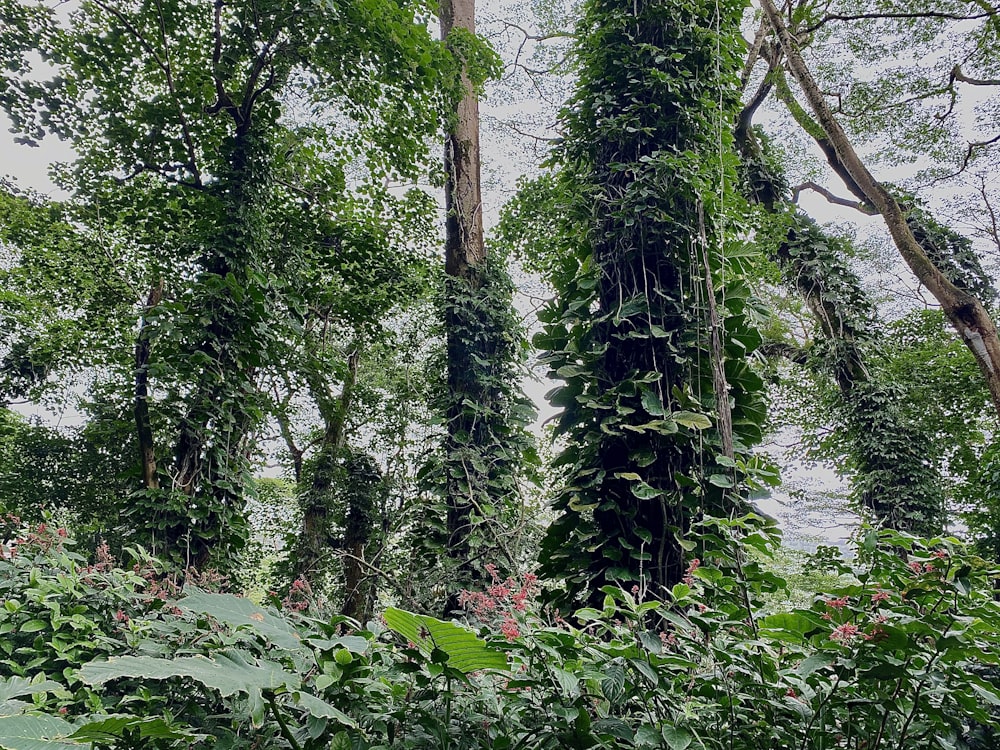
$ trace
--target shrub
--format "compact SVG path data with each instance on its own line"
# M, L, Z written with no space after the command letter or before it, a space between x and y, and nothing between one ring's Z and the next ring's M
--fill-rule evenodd
M894 532L866 532L851 563L827 555L820 561L846 583L816 596L809 606L773 613L774 593L783 583L756 561L777 542L771 531L751 518L705 522L685 581L662 593L605 587L603 605L562 617L535 604L538 581L531 576L495 576L487 591L465 593L469 626L389 608L383 620L362 625L338 616L330 621L188 586L183 593L169 588L148 560L126 571L105 560L86 564L57 529L21 529L14 553L0 558L0 630L8 636L0 669L0 748L293 748L652 748L726 750L853 748L906 750L994 747L994 708L1000 701L993 671L998 655L998 613L992 586L998 572L950 538L920 540Z

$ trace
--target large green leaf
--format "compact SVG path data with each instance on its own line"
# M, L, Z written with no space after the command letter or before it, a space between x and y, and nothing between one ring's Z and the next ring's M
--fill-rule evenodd
M490 648L487 643L463 627L428 616L415 614L390 607L385 612L384 619L390 629L417 645L421 650L428 654L437 649L447 654L447 665L465 673L486 669L495 669L504 670L508 668L506 655L502 652Z
M178 602L178 607L192 612L209 615L219 622L234 627L245 626L259 633L268 641L287 650L300 650L302 646L298 633L288 621L267 611L245 598L227 594L208 593L195 588L189 588L186 596Z
M297 692L293 694L295 702L313 716L323 718L334 719L344 726L353 728L357 727L357 722L349 716L327 702L311 694L303 692Z
M215 653L212 658L200 655L169 659L154 657L113 657L105 661L95 661L83 666L79 673L80 680L90 685L101 685L112 680L126 677L156 680L178 677L191 679L209 688L217 690L223 697L240 693L285 687L290 690L297 689L300 684L299 676L283 670L281 666L273 662L253 659L249 660L238 650Z
M13 677L6 679L0 679L0 703L4 703L10 699L33 695L53 690L62 689L62 685L51 680L39 681L34 681L27 678L17 677Z
M41 715L21 715L15 716L0 717L0 749L5 750L74 750L82 746L68 738L75 728L72 724L56 717Z
M125 730L138 730L139 739L202 739L206 735L196 735L173 728L160 717L107 716L83 725L70 735L70 739L89 742L101 742L106 744L110 741L121 738Z

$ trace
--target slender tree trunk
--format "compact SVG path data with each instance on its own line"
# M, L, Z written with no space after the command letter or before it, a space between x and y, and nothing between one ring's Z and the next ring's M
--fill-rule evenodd
M475 282L476 267L486 258L482 218L478 98L468 75L463 71L462 80L464 94L457 103L454 123L446 135L445 156L446 185L445 190L446 217L445 262L447 275ZM442 39L446 40L453 29L462 29L475 34L475 0L443 0L440 9L440 23Z
M465 444L476 448L477 416L464 402L481 403L486 397L482 383L476 383L476 370L470 367L470 357L485 354L474 349L478 342L469 340L468 317L475 314L467 308L483 283L479 273L486 256L482 219L478 98L467 73L462 71L463 94L456 104L455 118L446 134L444 164L446 173L445 196L446 213L445 268L447 276L445 326L447 342L447 382L446 501L447 507L445 553L459 567L445 610L456 608L458 587L474 576L470 538L474 528L471 518L480 488L477 476L460 477L448 457ZM440 8L441 37L446 41L454 28L475 34L475 0L442 0Z
M1000 342L994 322L979 300L950 281L927 255L908 224L904 210L883 185L874 178L857 154L808 69L773 0L761 0L763 9L776 35L791 71L797 80L819 123L833 147L837 158L861 193L860 197L875 207L884 218L892 238L904 260L918 279L937 299L947 317L975 358L985 378L995 406L1000 415Z
M159 490L154 441L149 412L148 402L149 362L151 344L148 323L145 318L153 308L161 302L163 291L162 279L158 284L152 287L147 298L139 329L135 351L135 389L134 412L140 457L143 485L146 490Z
M353 396L360 354L356 349L348 358L347 375L339 398L331 398L321 377L314 372L309 379L309 385L324 422L324 433L318 448L308 487L299 499L303 514L298 547L293 569L293 576L305 578L316 591L323 589L323 559L332 547L329 526L333 492L341 455L345 442L345 427Z

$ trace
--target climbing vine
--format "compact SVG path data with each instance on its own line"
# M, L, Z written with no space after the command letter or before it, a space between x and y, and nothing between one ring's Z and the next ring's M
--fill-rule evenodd
M762 383L745 358L761 341L751 322L752 297L733 272L737 247L724 224L733 182L731 123L735 118L741 2L593 1L586 4L578 31L579 86L562 114L563 143L554 152L555 175L528 188L552 196L555 237L536 237L527 244L561 245L561 258L550 252L541 262L559 295L543 313L544 331L536 338L554 377L564 382L549 398L561 410L556 429L565 446L555 461L566 479L554 498L555 520L546 533L541 550L541 573L564 580L567 597L595 595L607 581L639 586L655 595L684 576L689 524L704 511L725 514L741 504L738 484L747 468L748 448L760 438Z
M847 467L852 473L852 493L857 506L890 528L928 535L941 533L944 501L940 473L928 458L933 452L930 436L909 418L904 407L908 396L899 385L879 379L870 359L883 339L876 307L847 262L850 252L846 241L824 231L817 223L795 208L783 172L768 150L767 139L761 131L740 130L738 140L742 156L741 181L743 193L765 210L760 218L761 236L774 262L779 266L783 284L801 297L813 314L812 340L800 360L817 373L830 378L838 386L828 405L837 418L834 436L825 443L847 455Z
M525 524L523 483L537 465L537 453L527 427L535 417L534 407L520 389L525 353L524 333L512 305L513 286L505 267L506 259L492 254L475 269L476 285L465 278L446 276L438 299L446 332L447 362L460 364L445 368L443 360L434 368L448 374L432 378L439 383L433 407L446 424L442 442L423 472L428 496L415 542L424 564L428 581L442 586L453 600L461 587L486 580L485 565L499 562L513 570L522 565Z

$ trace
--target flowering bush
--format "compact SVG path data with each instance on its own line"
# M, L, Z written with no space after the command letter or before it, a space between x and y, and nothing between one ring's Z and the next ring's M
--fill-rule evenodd
M728 750L851 748L907 750L996 747L993 710L1000 702L995 680L1000 614L992 592L997 571L948 538L923 541L890 532L866 534L852 562L826 558L844 584L816 595L810 606L774 613L763 605L782 584L746 548L767 551L775 542L768 529L746 519L705 522L697 557L690 557L686 579L654 600L642 584L604 588L604 605L561 617L538 606L539 581L530 575L502 577L494 567L486 590L461 597L478 635L460 625L390 609L383 624L313 619L303 607L309 593L299 586L283 611L234 596L167 586L146 561L125 571L104 553L91 564L72 553L72 542L57 529L21 529L0 560L0 633L0 697L0 748L93 746L99 748L408 748L651 748Z

